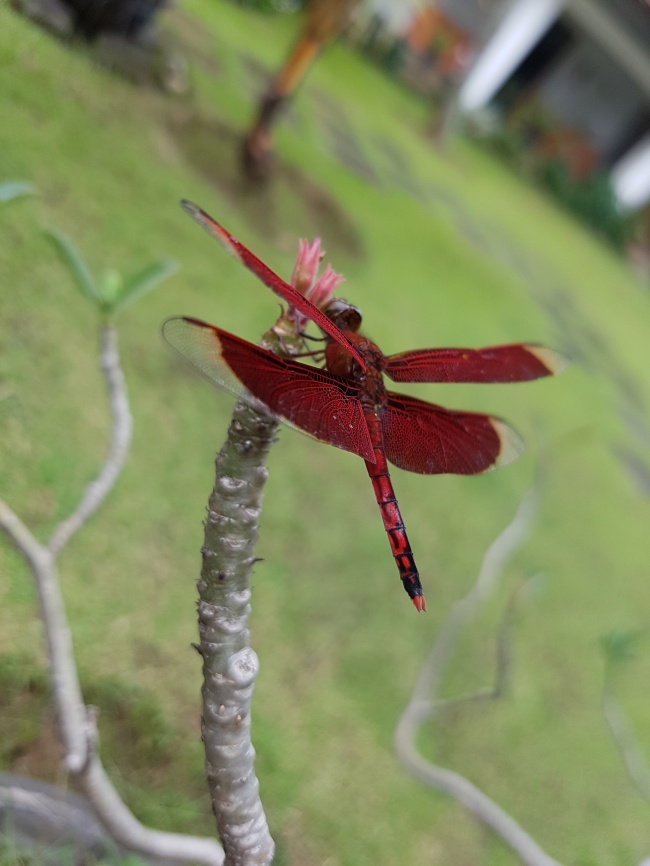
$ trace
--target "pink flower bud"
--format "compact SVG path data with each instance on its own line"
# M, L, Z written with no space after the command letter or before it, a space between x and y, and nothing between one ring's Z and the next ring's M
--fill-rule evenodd
M334 290L344 281L344 277L333 270L329 263L321 276L311 289L306 292L308 299L317 307L321 309L327 305L333 296Z
M306 239L299 240L299 247L298 254L291 278L291 285L304 295L308 293L315 281L320 262L324 254L321 250L320 238L316 238L310 245Z

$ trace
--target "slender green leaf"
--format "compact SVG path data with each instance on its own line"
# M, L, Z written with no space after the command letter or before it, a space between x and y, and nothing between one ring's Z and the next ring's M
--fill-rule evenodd
M150 291L162 281L175 273L179 266L172 260L162 260L146 267L141 271L131 277L126 279L118 298L109 310L114 314L122 310Z
M0 203L5 203L17 198L24 196L32 195L36 195L36 189L31 183L20 181L7 181L0 184Z
M66 265L83 295L95 304L102 305L102 296L96 281L71 240L64 234L55 230L46 230L45 234L53 243L62 261Z

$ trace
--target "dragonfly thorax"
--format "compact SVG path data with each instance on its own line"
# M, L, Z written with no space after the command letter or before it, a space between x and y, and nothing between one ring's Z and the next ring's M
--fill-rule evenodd
M379 348L367 338L354 332L345 332L347 338L365 361L364 371L354 357L341 345L332 341L326 346L326 367L331 373L351 379L362 386L363 395L359 398L370 406L377 406L385 404L386 394L381 369L383 355Z

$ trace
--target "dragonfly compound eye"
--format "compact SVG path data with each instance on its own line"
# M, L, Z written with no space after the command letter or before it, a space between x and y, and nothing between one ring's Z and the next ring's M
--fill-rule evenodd
M323 311L332 322L343 331L348 331L357 332L360 328L362 320L362 315L359 309L342 299L335 298L325 307Z

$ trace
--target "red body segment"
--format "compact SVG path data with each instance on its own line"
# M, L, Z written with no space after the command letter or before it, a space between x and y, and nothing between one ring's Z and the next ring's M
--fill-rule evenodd
M374 450L375 462L365 461L366 468L372 484L392 552L403 586L418 611L426 611L426 604L418 571L393 487L387 464L380 423L376 413L367 411L366 418L371 437L376 443Z

